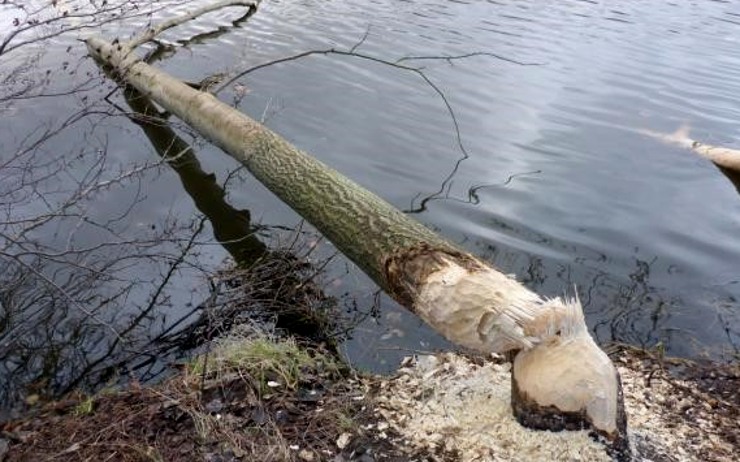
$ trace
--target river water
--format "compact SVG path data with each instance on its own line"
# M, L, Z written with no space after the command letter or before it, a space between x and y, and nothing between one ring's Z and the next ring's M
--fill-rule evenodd
M241 15L232 10L216 13L164 35L171 44L222 28L219 37L203 35L157 65L186 80L197 81L216 72L230 73L310 50L353 50L361 56L314 55L251 72L219 95L302 148L458 244L516 277L534 291L549 296L579 293L589 324L599 342L618 341L662 349L673 355L731 360L740 352L740 198L736 185L710 162L641 134L639 130L670 132L688 124L693 138L712 144L740 147L740 59L736 52L740 36L740 4L716 1L674 2L604 1L496 1L392 0L265 1L249 20L231 25ZM89 248L118 260L106 269L136 281L133 287L111 277L89 303L115 299L121 308L114 316L100 307L95 335L71 347L72 356L85 356L111 335L103 326L141 315L154 320L144 333L153 336L207 297L206 268L216 268L227 255L210 236L208 223L191 248L176 238L145 261L127 260L152 248L140 243L154 232L191 237L197 210L171 169L147 166L157 158L141 131L103 99L112 88L74 39L100 29L67 34L0 57L3 73L33 58L37 75L50 68L53 79L41 88L50 96L2 101L0 140L6 158L43 129L57 126L82 108L95 108L34 150L33 163L50 154L66 174L45 176L40 195L26 194L8 216L39 216L47 206L38 196L57 197L95 168L100 182L140 167L142 172L86 197L84 213L35 228L29 234L49 251ZM342 348L349 361L362 368L386 372L407 352L450 347L442 339L387 298L380 297L379 310L358 325ZM225 182L229 204L250 211L253 221L274 229L295 227L301 219L245 173L228 176L237 165L222 153L193 137L203 169ZM376 286L340 256L329 269L329 290L352 299L359 312L377 309ZM144 16L103 26L106 37L137 31L149 18ZM60 327L72 317L85 320L86 306L66 307L53 323ZM155 255L198 260L172 272ZM152 15L157 19L186 10L182 2L158 2L169 7ZM48 352L30 356L37 379L48 362ZM166 298L151 298L165 272L170 288ZM7 345L25 330L10 325L3 337ZM50 279L70 278L55 259ZM13 17L7 10L0 17L5 28ZM61 327L48 338L68 336ZM107 99L120 105L120 94ZM332 253L329 244L318 253Z

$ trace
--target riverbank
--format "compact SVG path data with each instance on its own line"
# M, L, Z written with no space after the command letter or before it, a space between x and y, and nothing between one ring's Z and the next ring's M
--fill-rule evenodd
M482 357L451 353L407 358L393 377L369 376L350 369L328 351L315 344L304 343L253 327L240 326L227 337L216 341L210 351L181 366L177 374L157 386L130 385L127 390L104 392L91 396L75 396L43 406L35 415L2 424L1 461L63 460L176 461L406 461L410 460L463 461L610 460L603 447L584 432L535 432L519 426L510 415L508 400L510 395L509 364L501 357ZM740 367L666 358L627 346L617 345L607 349L621 373L633 447L637 460L670 461L731 461L740 448L738 424L740 417Z

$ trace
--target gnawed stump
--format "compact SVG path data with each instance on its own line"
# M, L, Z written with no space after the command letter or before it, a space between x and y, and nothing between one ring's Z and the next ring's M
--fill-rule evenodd
M609 454L620 462L631 460L631 452L627 434L627 423L619 374L608 357L588 335L574 335L556 335L532 349L519 352L513 361L511 400L514 417L523 425L533 429L554 431L573 430L591 430L593 436L606 444Z

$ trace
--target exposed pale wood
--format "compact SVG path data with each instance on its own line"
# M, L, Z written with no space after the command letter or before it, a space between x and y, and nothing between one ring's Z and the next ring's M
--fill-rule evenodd
M672 133L662 133L644 129L638 131L642 134L646 135L670 145L688 149L700 156L711 161L720 167L736 174L740 174L740 149L735 149L704 143L694 139L689 136L689 127L685 125Z

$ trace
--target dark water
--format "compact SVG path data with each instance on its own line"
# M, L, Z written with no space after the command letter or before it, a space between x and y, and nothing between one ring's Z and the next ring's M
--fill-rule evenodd
M183 79L197 81L214 72L231 72L308 50L356 48L356 52L391 62L406 57L442 57L476 54L463 59L407 59L400 64L420 68L435 88L415 72L361 58L334 55L314 56L262 69L239 80L249 91L240 99L231 86L219 94L301 147L464 247L512 274L539 293L556 296L577 289L597 339L663 347L672 355L736 359L740 346L740 195L734 185L712 163L639 134L638 129L671 132L683 124L690 124L693 139L739 148L740 92L740 5L722 2L563 1L550 4L534 1L265 1L256 15L234 27L229 23L240 14L220 12L165 36L173 43L223 27L224 34L192 43L158 65ZM112 335L104 326L145 315L153 321L143 334L155 334L207 298L208 271L219 266L227 253L213 240L208 224L197 234L197 211L175 172L156 164L158 158L138 128L102 98L112 89L70 34L48 41L43 50L30 48L0 57L3 72L38 55L35 70L53 69L55 79L42 90L53 95L83 84L83 90L70 95L17 99L0 103L0 145L6 158L45 127L55 127L79 110L95 109L34 150L33 165L64 165L64 175L44 176L39 194L23 194L8 216L38 216L48 207L38 196L61 198L93 168L101 181L138 168L142 171L86 197L84 212L36 227L28 234L54 252L94 248L84 261L118 277L95 286L95 296L43 318L55 326L48 338L64 337L69 318L89 320L85 310L97 307L98 319L85 339L63 353L84 357ZM349 360L360 367L386 371L407 351L447 347L441 339L389 300L382 297L380 314L361 323L342 347ZM234 208L251 210L252 221L275 227L294 227L301 219L245 173L228 176L237 165L213 147L195 141L202 168L227 184L227 200ZM329 290L352 296L360 310L372 310L377 289L358 271L339 258L329 270ZM107 25L102 32L109 37L141 27L147 16ZM18 321L3 334L6 344L29 330ZM54 260L49 278L60 281L71 274ZM160 233L173 238L162 244L140 244ZM43 370L49 355L31 355L37 370ZM164 275L169 275L163 295L155 295ZM169 263L183 255L183 263L170 272ZM101 303L114 298L116 311ZM174 5L166 14L185 10Z

